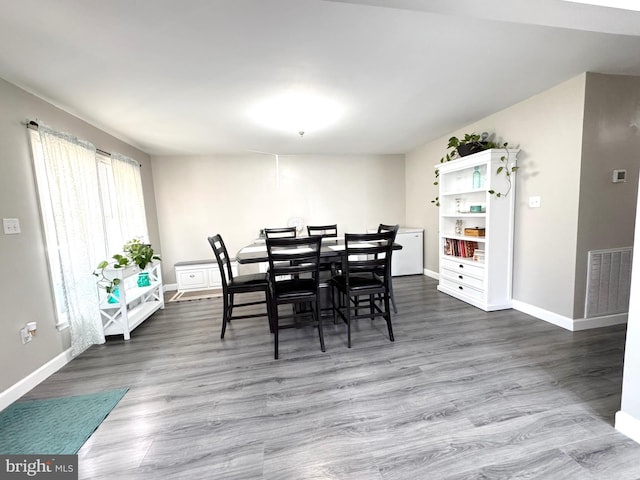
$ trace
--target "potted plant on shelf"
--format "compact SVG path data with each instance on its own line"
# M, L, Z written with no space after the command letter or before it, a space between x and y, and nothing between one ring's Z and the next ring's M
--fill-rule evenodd
M440 159L440 163L446 162L469 155L490 149L504 149L505 153L500 159L502 164L496 169L496 174L504 173L507 177L508 183L507 191L503 193L492 190L487 191L491 194L495 194L499 198L507 195L511 189L511 175L517 171L518 166L509 166L508 161L509 157L508 144L507 142L500 144L490 140L487 131L481 134L471 133L467 133L461 138L453 136L449 139L447 148L451 149L445 156ZM436 168L434 185L439 185L439 169ZM437 206L441 206L437 195L431 202Z
M153 247L149 244L142 243L141 239L135 238L128 241L123 247L123 254L117 254L113 255L111 260L104 260L98 264L93 273L98 279L97 283L99 287L104 288L107 293L108 303L117 303L119 294L118 287L121 281L118 277L111 279L105 275L105 268L113 268L117 269L124 268L132 264L137 265L141 271L138 276L137 285L142 287L151 285L148 272L144 271L147 266L155 260L160 260L160 257L155 254Z
M155 255L153 247L149 244L142 243L140 239L134 238L126 243L123 247L125 254L133 263L139 267L141 271L138 278L138 286L149 286L150 282L148 272L144 271L147 266L155 260L161 260L159 256Z
M118 269L120 268L124 268L129 265L129 259L123 255L119 254L112 255L112 260L104 260L99 263L93 273L94 276L98 277L97 284L99 288L104 288L107 294L107 299L108 303L117 303L119 295L119 285L121 281L119 278L110 278L105 275L105 269L109 267Z

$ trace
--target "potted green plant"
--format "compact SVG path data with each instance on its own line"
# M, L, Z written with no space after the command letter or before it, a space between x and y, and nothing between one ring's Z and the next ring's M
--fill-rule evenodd
M149 244L142 243L139 239L135 238L126 243L123 247L123 250L133 263L139 267L141 271L139 274L137 284L141 287L150 286L149 273L143 270L154 260L160 260L160 257L155 254L153 247Z
M105 275L105 269L109 268L109 267L118 269L120 268L124 268L129 265L130 261L128 257L120 254L116 254L112 256L112 260L104 260L99 263L93 273L94 276L98 277L97 284L99 288L104 288L107 294L107 301L110 303L118 303L119 289L118 287L121 281L119 278L110 278Z
M110 279L105 274L105 268L124 268L132 264L137 265L141 271L139 274L137 284L142 287L150 285L148 273L144 271L147 266L155 260L160 260L160 257L155 254L153 247L149 244L142 243L141 239L135 238L128 241L123 247L123 254L117 254L113 255L111 260L104 260L98 264L93 273L98 279L97 283L99 287L104 288L108 295L108 301L116 304L118 295L118 285L121 283L119 278Z
M140 270L144 270L153 260L160 260L160 257L155 254L153 247L149 244L142 243L139 239L135 238L126 243L123 247L123 250L126 256L130 258L132 262L140 268Z
M449 139L447 148L451 149L445 156L440 159L440 164L449 161L486 150L500 148L505 150L506 154L500 158L501 164L496 171L497 174L504 172L508 181L508 187L507 191L503 193L492 190L487 191L491 194L495 194L499 198L507 195L511 188L511 175L517 171L518 167L514 166L509 167L508 162L509 157L508 144L507 142L500 144L490 140L487 131L481 134L471 133L467 133L461 138L453 136ZM436 168L434 185L439 185L439 169ZM438 195L430 202L438 206L440 205Z

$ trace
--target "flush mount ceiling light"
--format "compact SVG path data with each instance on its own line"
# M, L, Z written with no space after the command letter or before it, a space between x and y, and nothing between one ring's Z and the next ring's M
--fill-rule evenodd
M255 106L250 113L251 117L259 123L270 128L291 132L296 132L302 137L306 132L318 130L335 123L339 118L343 109L334 101L324 97L301 92L291 92L268 99Z
M574 3L579 3L600 6L612 8L623 9L627 10L640 11L640 3L636 0L564 0Z

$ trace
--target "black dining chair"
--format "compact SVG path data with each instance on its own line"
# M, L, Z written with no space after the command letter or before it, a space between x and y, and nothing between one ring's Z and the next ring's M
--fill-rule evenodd
M270 303L269 314L272 331L274 335L274 358L278 359L279 337L279 330L284 328L299 327L301 322L281 324L281 320L286 319L298 320L302 317L311 317L317 327L322 351L325 351L324 339L319 304L319 273L321 240L320 236L294 238L271 238L267 237L266 242L269 265L268 275L270 288ZM312 305L310 309L293 308L290 314L280 315L279 305L291 304L297 307L306 304Z
M343 257L341 274L332 277L332 283L342 300L336 305L335 300L334 289L332 289L332 305L334 310L347 325L347 346L351 348L351 324L353 320L381 316L386 320L390 340L394 341L391 319L390 305L389 274L391 253L394 235L391 230L379 233L355 234L345 234L345 253ZM375 302L378 295L382 295L382 308ZM365 313L359 313L363 310L369 310Z
M233 319L241 319L263 317L268 315L270 305L268 301L269 287L268 279L266 273L240 275L233 275L230 258L221 235L218 234L207 238L214 252L220 272L223 294L223 311L222 328L220 338L224 338L227 325ZM265 303L266 307L266 313L258 313L233 316L233 312L234 308L253 306ZM243 294L252 292L263 292L265 296L264 300L239 303L234 302L236 294Z
M388 279L389 290L390 294L390 298L394 313L398 313L394 295L393 287L392 274L391 264L392 258L389 259L390 263L387 273L389 278ZM379 224L377 232L380 233L388 231L393 232L393 242L395 242L399 228L399 224L393 225ZM377 272L378 275L382 274L382 271ZM391 252L390 256L391 258L393 254Z
M319 235L324 238L337 237L337 224L330 225L319 225L315 226L307 225L307 232L309 236L315 235Z
M283 227L279 228L264 228L265 238L296 238L297 234L297 230L296 227Z
M337 238L337 224L330 225L319 225L315 226L307 225L307 232L309 236L315 235L319 235L323 238ZM332 275L336 273L335 264L333 261L329 261L321 260L320 271L325 272L330 271ZM324 279L329 280L330 276Z

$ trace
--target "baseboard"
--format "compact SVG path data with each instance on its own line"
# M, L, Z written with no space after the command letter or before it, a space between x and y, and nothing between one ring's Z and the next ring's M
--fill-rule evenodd
M623 411L617 411L615 417L615 428L620 432L628 437L634 441L640 444L640 420L627 413Z
M425 268L423 271L425 276L439 280L439 273L437 272L432 271Z
M167 284L163 285L163 290L166 291L177 291L177 283L172 283L174 284Z
M17 400L47 378L64 366L72 359L70 348L57 356L12 386L0 393L0 410L2 410Z
M514 299L512 302L512 307L517 310L552 324L574 332L574 320L568 317L563 316L535 306Z
M615 325L626 324L628 320L628 313L624 313L620 314L612 315L590 318L574 319L574 331L596 328L598 328Z
M512 305L514 309L530 315L570 331L578 331L627 323L628 314L622 314L593 318L588 318L574 319L554 313L544 309L516 300L512 300Z

